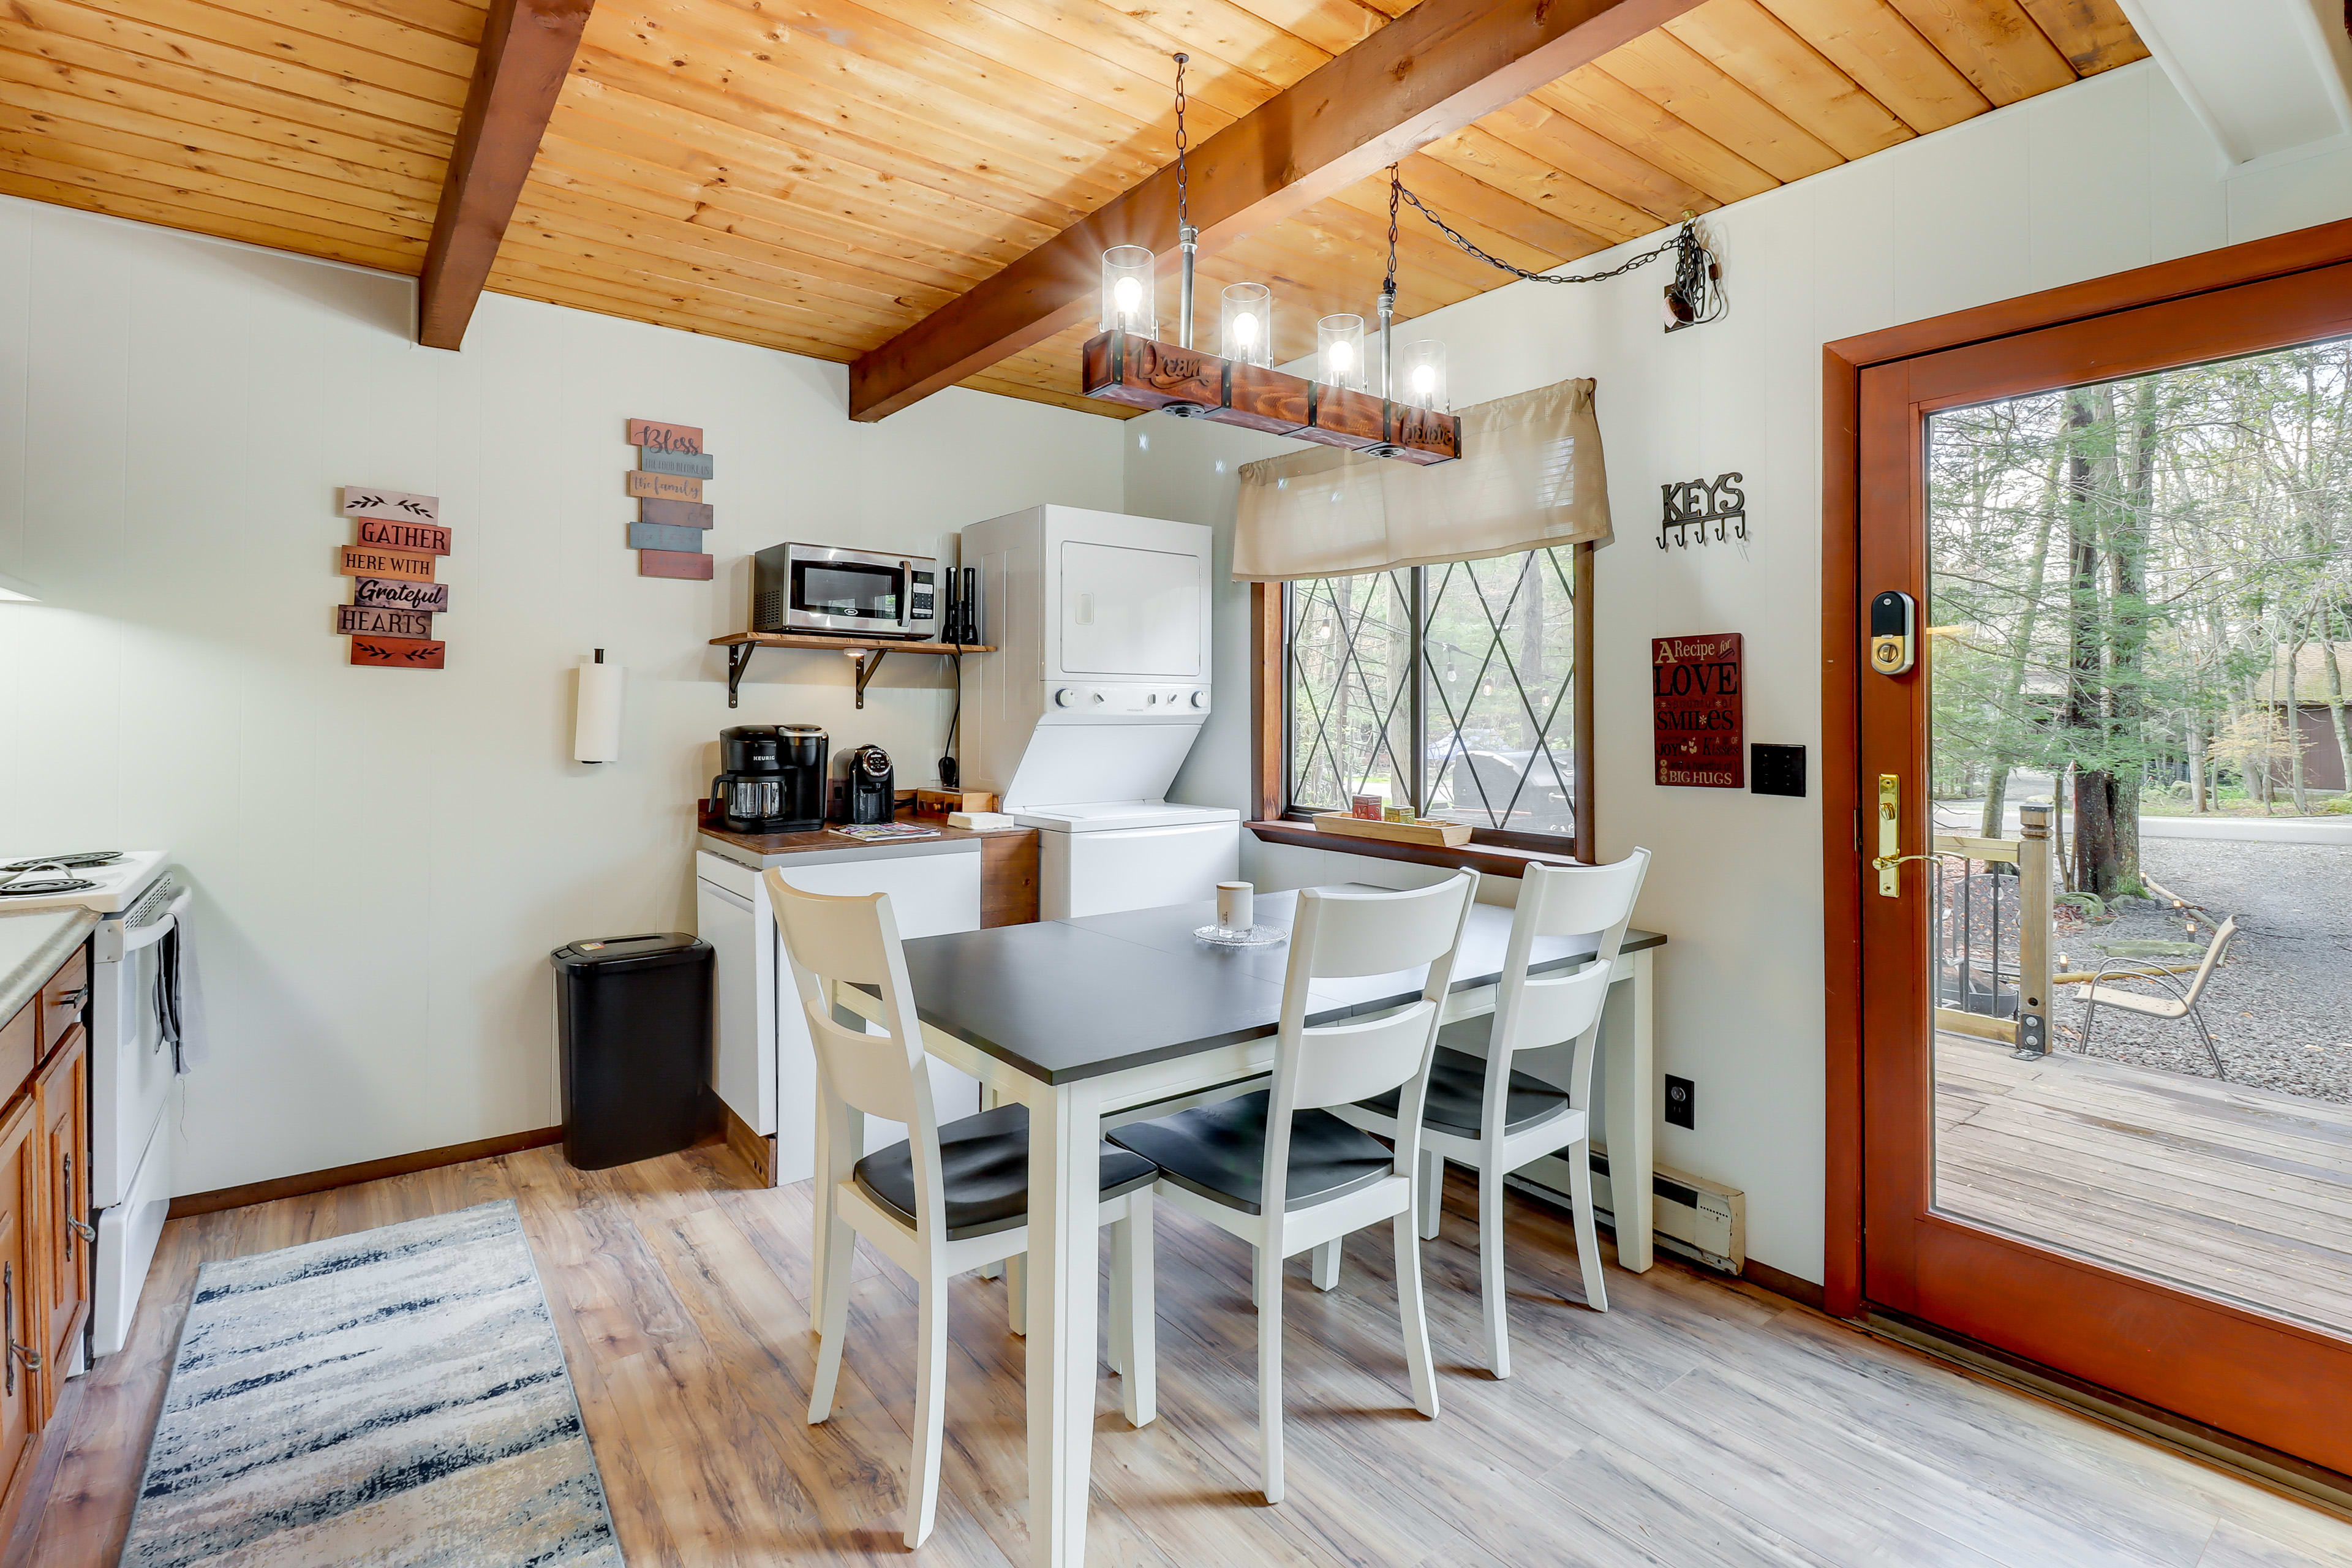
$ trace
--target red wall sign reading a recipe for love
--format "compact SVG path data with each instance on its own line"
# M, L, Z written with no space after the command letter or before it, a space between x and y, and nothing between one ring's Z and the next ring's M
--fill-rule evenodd
M1743 646L1741 634L1706 635L1653 640L1653 679L1655 782L1662 785L1745 788Z
M354 485L340 490L339 510L354 523L355 542L338 547L337 571L352 579L351 601L336 607L335 630L349 638L347 663L363 667L439 669L445 667L446 643L433 637L435 616L448 608L447 586L436 581L437 560L451 552L452 531L440 524L437 497Z

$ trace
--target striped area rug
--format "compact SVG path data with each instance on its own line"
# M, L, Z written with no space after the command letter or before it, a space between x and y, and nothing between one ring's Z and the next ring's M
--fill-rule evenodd
M598 1472L516 1208L506 1201L202 1268L184 1325L121 1559L124 1568L622 1568Z

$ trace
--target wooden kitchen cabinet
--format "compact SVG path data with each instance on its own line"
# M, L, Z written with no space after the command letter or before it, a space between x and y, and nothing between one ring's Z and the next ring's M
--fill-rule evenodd
M59 1389L74 1361L76 1342L89 1317L92 1278L89 1245L97 1235L89 1223L89 1058L87 1031L78 1022L68 1030L37 1078L34 1098L38 1132L42 1210L35 1250L39 1256L44 1328L40 1410L44 1423L55 1408Z
M0 1028L0 1546L9 1542L26 1506L46 1440L57 1435L51 1420L76 1361L93 1299L89 1165L90 1145L88 949L78 949Z
M33 1251L41 1194L36 1148L37 1122L31 1096L20 1096L0 1120L0 1520L14 1514L14 1502L31 1471L42 1425L40 1379L27 1363L37 1359L45 1336L37 1326L39 1293L34 1281Z

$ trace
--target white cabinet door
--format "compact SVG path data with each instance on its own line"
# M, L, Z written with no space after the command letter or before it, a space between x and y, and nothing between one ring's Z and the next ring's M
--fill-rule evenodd
M697 883L697 933L714 949L717 1037L712 1086L730 1110L755 1132L764 1136L775 1132L775 1054L772 1048L773 1023L772 922L765 910L737 893L698 878Z

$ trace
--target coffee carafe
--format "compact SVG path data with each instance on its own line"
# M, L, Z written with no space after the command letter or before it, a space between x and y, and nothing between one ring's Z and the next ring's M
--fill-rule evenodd
M826 731L811 724L736 726L720 731L721 772L713 779L712 793L719 802L722 826L730 831L754 833L812 831L823 826L828 743Z

